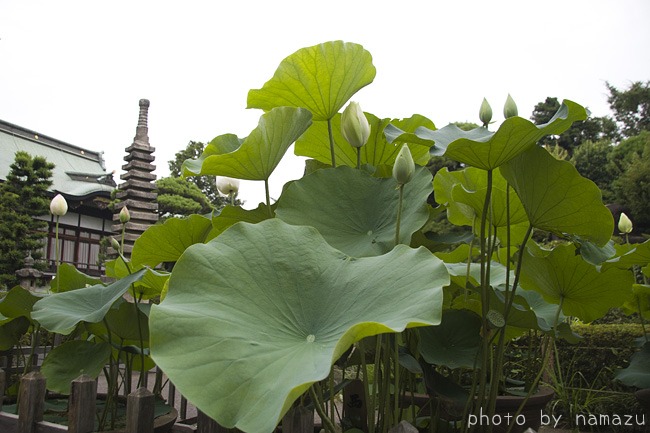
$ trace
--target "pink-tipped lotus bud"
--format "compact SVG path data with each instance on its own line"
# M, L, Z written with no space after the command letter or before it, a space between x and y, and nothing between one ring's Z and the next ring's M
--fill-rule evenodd
M57 194L51 201L50 206L50 210L53 215L58 216L63 216L67 213L68 207L67 201L65 199L61 194Z
M368 121L359 104L355 102L350 102L342 114L341 119L341 130L342 134L352 147L359 148L366 144L370 135L371 128Z

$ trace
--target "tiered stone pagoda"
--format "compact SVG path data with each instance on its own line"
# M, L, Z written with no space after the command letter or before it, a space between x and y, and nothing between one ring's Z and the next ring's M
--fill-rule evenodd
M125 181L119 185L116 198L122 201L115 208L112 230L116 233L115 237L119 243L122 226L119 217L120 210L126 205L130 214L130 220L126 225L124 244L124 256L129 257L136 239L149 227L158 221L158 209L156 187L154 183L157 176L153 173L156 167L152 164L155 159L154 153L155 148L150 146L148 134L148 114L149 100L142 98L139 102L140 109L136 133L133 143L124 150L128 153L124 159L127 163L121 167L127 172L123 174L119 178Z

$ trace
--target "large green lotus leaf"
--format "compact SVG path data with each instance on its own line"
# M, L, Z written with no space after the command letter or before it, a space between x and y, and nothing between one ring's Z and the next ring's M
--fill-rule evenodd
M58 276L53 279L50 283L51 292L62 292L82 288L91 285L101 284L101 279L99 278L89 276L81 272L71 265L67 263L61 263L59 267Z
M258 125L235 151L220 154L209 145L197 160L186 160L183 164L184 175L206 175L225 176L233 178L249 180L267 180L277 166L289 147L305 132L311 123L311 114L307 109L288 107L278 107L261 116Z
M14 346L18 344L23 336L28 330L30 326L30 320L21 316L14 319L7 319L0 321L0 351L11 350Z
M271 79L265 83L261 89L253 89L248 92L247 108L258 108L268 111L275 107L303 107L312 112L315 120L327 120L333 117L356 92L373 81L376 73L371 56L361 45L339 41L333 41L301 49L287 57L281 62Z
M422 141L428 141L431 146L431 155L445 156L465 164L485 170L495 169L535 145L538 140L546 135L557 135L565 131L576 121L586 120L588 114L585 108L569 100L564 100L559 110L547 124L536 125L526 119L519 117L512 117L505 120L496 132L491 132L482 127L468 131L464 131L452 124L438 130L433 131L426 128L418 128L414 135ZM386 133L391 141L395 140L414 141L412 135L407 133L403 135L401 129L394 127L389 127Z
M198 215L192 215L186 218L170 218L162 224L151 226L136 240L133 248L131 262L133 266L144 265L154 267L163 262L175 262L186 249L196 243L203 243L212 227L211 219Z
M557 160L544 149L536 145L500 168L503 175L517 193L532 225L536 228L560 234L571 234L592 242L599 246L604 246L610 240L614 227L614 222L611 212L603 205L600 189L591 181L581 176L571 162Z
M80 340L75 340L66 342L52 350L44 360L41 370L47 381L47 386L49 390L66 395L70 393L70 385L73 380L77 379L80 375L84 374L96 379L108 361L111 351L111 346L107 343L102 342L96 343L90 341Z
M170 273L165 271L158 271L148 268L147 267L145 272L140 280L133 284L133 289L128 292L136 299L141 300L147 300L159 297L164 289L165 284L170 277Z
M620 306L631 296L632 286L634 282L632 274L626 270L612 269L603 271L583 260L581 256L576 254L576 248L572 245L558 245L551 252L531 254L530 249L526 250L523 258L521 278L521 285L524 289L537 291L550 303L562 305L562 312L568 316L575 316L586 322L590 322L602 316L611 308Z
M462 170L450 172L446 168L437 172L433 190L436 191L436 199L444 200L448 207L448 216L451 222L457 225L476 225L482 216L487 189L487 175L485 171L473 167L469 167ZM505 227L509 224L514 225L528 222L526 213L520 200L514 191L508 192L508 184L504 177L498 172L492 172L492 191L491 195L490 222L494 227ZM508 222L507 207L508 198L510 211L510 219Z
M452 368L474 368L476 364L481 340L480 332L481 328L481 318L473 312L466 310L445 310L440 325L419 328L419 350L427 363Z
M399 125L406 130L414 130L420 126L424 126L435 129L433 122L421 115L416 115L406 119L380 119L372 114L365 113L371 129L368 141L361 149L361 164L368 164L374 167L390 166L391 170L401 146L388 143L383 133L384 128L391 122ZM316 121L309 128L296 142L295 151L296 155L312 158L325 164L331 164L331 154L327 121ZM356 168L357 160L357 149L352 147L341 134L341 114L336 114L331 121L336 161L337 165L345 165ZM427 146L410 144L409 148L416 163L423 166L429 162L429 151Z
M14 286L0 301L0 314L8 318L12 318L25 317L31 321L34 304L42 298L41 296L37 296L21 286Z
M650 388L650 343L645 343L640 351L636 353L631 357L630 364L627 368L619 370L614 377L624 384L642 389L646 388Z
M611 267L615 267L621 269L628 269L635 265L647 265L650 261L650 240L647 240L641 244L623 245L616 245L617 255L618 256L603 263L603 268L607 269Z
M68 335L78 323L83 322L94 323L102 320L113 303L123 296L133 283L141 279L147 269L142 269L107 286L98 285L67 292L53 294L36 302L32 314L32 318L37 321L47 330Z
M443 263L424 248L414 249L401 245L380 257L353 258L330 246L314 228L289 225L276 218L256 224L238 223L210 242L191 246L175 265L165 300L151 309L150 320L152 357L182 393L205 413L227 428L235 427L248 432L271 432L289 405L312 384L328 376L332 364L355 342L365 337L387 332L400 332L407 327L438 324L441 318L442 286L448 284L449 278Z
M276 215L285 222L295 225L308 225L316 228L328 242L332 246L352 256L361 257L385 254L394 247L397 210L399 195L393 178L376 178L364 171L342 166L317 171L294 182L286 188L279 201ZM400 243L409 244L413 233L425 224L429 216L426 200L431 191L431 176L427 169L419 168L412 179L404 188L403 207L400 228Z
M636 313L641 315L646 320L650 319L650 285L638 284L633 284L633 297L625 303L624 308L627 314L632 314Z
M258 223L270 218L268 208L266 204L261 204L255 209L251 210L247 210L239 206L232 206L228 205L222 209L220 213L212 218L212 228L206 237L205 242L210 241L225 231L225 230L238 222ZM277 202L270 205L273 211L277 206Z
M111 332L121 340L128 340L139 341L140 337L140 332L142 332L142 337L146 346L149 340L149 335L148 318L143 309L143 305L139 303L136 317L135 303L124 301L119 303L119 306L109 309L105 317Z

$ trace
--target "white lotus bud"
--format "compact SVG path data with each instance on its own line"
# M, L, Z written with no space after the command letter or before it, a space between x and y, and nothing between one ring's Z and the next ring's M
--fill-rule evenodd
M393 177L399 185L403 185L407 183L412 179L415 169L415 165L409 148L405 143L401 149L395 161L393 168Z
M218 176L216 180L217 190L218 188L219 192L227 196L238 193L240 182L239 180L223 176Z
M59 216L63 216L67 213L68 207L67 201L65 199L61 194L57 194L51 201L50 206L50 210L53 215Z
M345 139L355 148L359 148L367 143L371 129L369 123L362 110L359 104L355 102L350 102L342 114L341 119L341 132Z
M487 127L487 126L490 122L492 118L492 110L490 105L486 99L487 98L484 98L479 111L479 118L483 125L483 126Z
M624 213L621 213L619 219L618 224L618 228L620 232L624 234L628 234L632 232L633 228L633 226L632 222L628 216Z
M123 224L127 223L130 219L130 214L128 210L127 206L123 206L119 214L119 218L121 223Z
M505 118L506 119L517 116L518 115L518 111L517 106L510 94L508 94L506 101L504 105L503 113Z

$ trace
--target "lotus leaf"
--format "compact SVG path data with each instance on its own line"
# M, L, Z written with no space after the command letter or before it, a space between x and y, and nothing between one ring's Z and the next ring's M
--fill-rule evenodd
M133 283L141 279L147 269L142 269L107 286L99 285L51 295L44 298L35 303L32 314L32 318L40 323L45 329L66 335L73 331L77 324L81 322L95 323L101 321L111 306L126 293Z
M271 432L293 401L314 383L328 376L332 364L355 342L367 336L388 332L400 332L407 327L440 323L443 286L449 283L449 277L442 262L424 248L414 249L401 245L380 257L353 258L330 246L314 228L289 225L276 218L256 224L237 223L211 242L190 247L176 263L165 301L152 308L150 319L152 357L182 393L205 413L227 428L236 427L244 431Z
M339 41L334 41L300 49L283 60L270 80L260 89L249 90L247 108L259 108L266 111L282 106L307 108L313 115L315 120L327 120L332 118L356 92L373 81L376 73L371 56L361 45Z
M385 129L389 142L397 140L416 142L430 142L432 155L445 156L465 164L485 170L491 170L500 166L534 146L539 139L546 135L555 135L560 134L566 130L576 121L585 120L589 114L585 108L569 100L564 100L559 110L548 123L541 125L535 125L528 120L520 117L512 117L504 121L495 133L481 127L468 131L464 131L452 124L435 131L424 128L417 128L414 134L405 133L397 127L390 126ZM413 135L419 139L414 141Z
M384 254L394 247L398 199L395 182L392 178L378 179L364 171L342 166L334 169L319 170L289 185L279 200L276 215L285 222L295 225L308 225L316 228L330 245L352 256L361 257ZM409 244L412 234L425 224L429 215L425 200L432 190L431 175L425 168L419 168L411 182L405 184L400 231L401 243Z
M536 228L560 234L571 234L592 242L599 246L603 246L609 242L614 228L614 222L611 213L603 204L599 188L591 181L581 176L571 162L558 160L541 147L535 146L500 168L501 172L519 196L531 224Z
M199 158L195 160L186 160L183 164L183 171L185 175L214 175L249 180L267 180L277 166L291 144L304 133L311 123L311 114L307 109L288 107L278 107L261 116L257 127L242 141L240 146L234 150L226 152L234 147L234 143L241 141L231 134L218 137L214 140L217 144L210 143ZM231 146L222 144L224 140L230 142Z
M521 285L524 289L538 291L549 303L560 304L565 315L577 317L583 321L590 322L602 316L613 306L620 306L631 296L633 277L630 272L617 269L598 270L596 266L590 264L583 260L581 256L576 254L576 248L572 245L559 245L549 252L537 252L533 255L528 248L523 258L521 280Z

